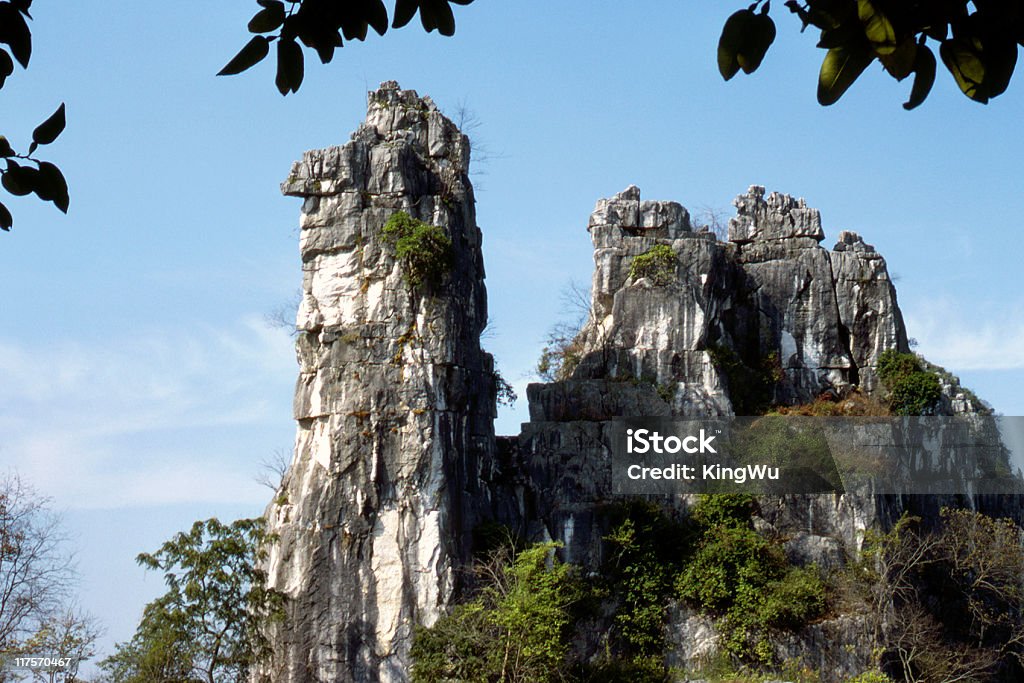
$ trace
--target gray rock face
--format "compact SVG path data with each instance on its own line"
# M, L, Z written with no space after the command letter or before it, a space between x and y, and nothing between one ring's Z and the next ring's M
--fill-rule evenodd
M480 350L479 335L486 322L486 292L472 190L467 177L470 150L466 138L427 100L387 82L370 95L367 120L344 146L306 153L283 184L284 193L304 198L301 222L303 297L297 319L299 375L294 406L298 428L293 464L274 503L266 509L270 532L278 536L268 563L270 585L289 595L288 617L272 634L276 656L256 678L281 683L407 681L412 626L432 623L447 606L458 583L457 569L467 558L469 533L475 525L493 452L494 381L491 358ZM415 291L407 283L400 264L380 234L384 223L398 210L442 228L453 244L454 264L437 291Z
M906 333L883 258L853 233L842 233L837 251L829 252L818 245L824 237L819 212L799 200L755 186L734 201L739 214L730 221L730 243L718 243L710 233L691 231L686 210L672 202L643 201L635 185L610 199L599 200L588 224L595 248L591 316L581 336L586 357L575 374L580 378L634 379L662 387L674 415L727 415L735 412L735 392L709 352L720 346L734 350L751 368L776 363L783 376L770 399L783 404L810 401L825 390L843 392L856 385L870 392L878 386L874 371L879 353L888 348L907 349ZM631 276L634 260L658 245L669 247L676 258L674 281L666 285Z
M859 372L859 384L865 391L873 391L879 386L876 373L878 356L887 349L896 349L902 352L909 351L902 315L897 305L895 289L888 275L884 259L855 232L842 231L830 256L842 332L848 337L853 361Z
M282 185L285 194L303 198L300 241L304 296L297 316L299 377L293 406L298 426L293 464L266 515L274 542L267 565L270 585L289 596L287 618L271 630L274 657L253 676L254 683L386 683L408 680L413 625L430 625L453 604L471 550L472 532L481 521L497 519L535 540L555 539L564 543L563 559L594 570L600 566L612 493L608 421L619 416L721 416L752 409L754 387L764 376L765 402L806 403L824 392L875 391L878 356L887 348L908 349L906 333L884 260L855 233L842 232L833 251L824 250L820 213L799 200L755 186L737 199L727 243L692 227L687 210L675 202L643 200L635 186L597 204L588 224L594 247L592 310L580 338L584 356L568 381L529 386L530 421L518 437L494 437L495 383L492 358L480 349L479 336L487 318L484 271L468 171L470 143L427 99L387 82L369 96L367 119L343 146L307 152ZM899 517L903 501L832 495L764 499L758 523L782 539L792 560L835 567L859 544L864 529ZM442 229L452 243L452 267L436 288L411 287L381 228L398 210ZM713 652L718 639L709 620L673 606L669 637L675 644L670 660L684 665ZM782 656L843 658L827 644L852 635L858 625L840 618L778 645ZM975 412L979 402L951 376L943 375L944 413ZM658 275L633 268L638 258L661 255ZM857 645L837 667L853 672L865 647ZM688 497L661 499L667 508L686 509Z
M737 197L733 202L737 210L737 216L729 220L729 241L739 244L760 240L774 240L801 237L807 237L819 242L824 238L819 211L806 206L804 200L773 192L765 199L765 188L761 186L751 186L747 194Z

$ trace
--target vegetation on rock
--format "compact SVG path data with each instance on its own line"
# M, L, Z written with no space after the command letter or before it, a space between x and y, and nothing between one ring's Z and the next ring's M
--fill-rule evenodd
M418 628L414 636L412 682L417 683L438 683L451 680L478 682L501 681L535 681L539 683L563 680L568 671L567 651L572 607L581 597L582 591L574 566L560 563L554 553L559 544L542 542L515 554L508 549L493 553L489 560L477 566L477 574L485 584L475 598L457 607L429 628Z
M405 277L410 286L414 288L426 287L433 288L439 286L444 276L451 271L453 263L452 242L443 229L413 218L404 212L400 211L392 215L382 229L384 241L394 248L395 254L402 266Z
M878 376L889 391L888 399L891 411L897 415L924 415L933 411L942 395L939 378L936 373L923 367L921 360L916 354L899 352L890 348L880 355L878 363Z
M725 494L703 497L694 510L694 516L704 527L698 549L676 581L679 596L702 611L717 616L724 649L739 660L773 664L774 657L769 636L772 630L797 628L822 615L826 609L826 588L818 570L815 566L801 568L790 566L779 544L757 533L751 523L754 502L751 496Z
M642 278L648 279L656 286L667 286L677 280L677 256L670 246L663 244L658 244L653 246L645 252L634 257L629 270L629 278L636 280Z

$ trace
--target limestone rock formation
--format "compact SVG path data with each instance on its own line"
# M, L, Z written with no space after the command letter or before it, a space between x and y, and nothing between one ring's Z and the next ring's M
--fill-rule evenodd
M756 186L736 199L727 242L692 226L688 212L676 202L643 200L635 186L598 203L588 223L595 259L590 316L577 341L583 356L567 380L528 387L530 419L517 437L494 437L495 379L492 360L478 345L487 315L483 265L468 169L470 150L467 138L427 99L387 82L369 95L368 117L345 145L306 153L282 186L286 194L303 198L300 241L304 293L297 320L299 373L294 408L298 426L293 463L265 516L275 537L267 565L270 585L288 595L288 617L270 633L275 656L254 675L254 683L388 683L408 680L413 626L432 624L454 601L472 549L472 531L485 519L505 523L532 541L554 539L563 543L563 559L594 571L602 564L611 486L609 421L620 416L725 416L760 411L769 405L810 402L823 393L876 392L878 358L887 349L909 350L907 336L885 260L856 234L842 231L833 250L824 249L821 215L803 201ZM860 541L860 531L899 516L907 502L850 495L776 497L763 501L758 523L789 538L785 551L796 561L835 567ZM399 211L440 229L451 243L450 266L435 285L414 284L383 227ZM680 663L713 650L716 638L708 619L674 609L668 636L677 645L669 660ZM842 617L778 644L780 653L813 661L828 643L857 631L856 622ZM950 375L943 375L943 414L975 413L981 404ZM844 665L852 672L871 647L857 641ZM690 501L679 496L662 500L667 509L684 510ZM646 259L655 270L636 267Z
M287 619L271 633L276 655L257 678L281 683L405 681L413 624L431 624L448 604L459 579L456 571L465 560L492 454L495 383L491 358L480 350L479 335L486 322L486 292L473 195L468 179L469 141L428 100L388 82L370 95L367 120L345 145L306 153L283 185L284 194L302 197L301 246L304 292L297 320L299 375L294 406L298 429L293 462L282 488L267 511L270 532L278 537L269 560L269 583L289 597ZM393 250L382 237L382 226L399 210L443 230L452 243L452 267L435 291L411 287Z
M592 314L582 335L585 358L575 376L581 378L636 378L667 390L673 415L727 415L750 406L736 405L739 387L731 387L715 351L728 350L751 369L782 372L767 401L784 404L810 401L825 390L842 392L855 385L871 392L877 384L874 372L879 353L888 348L908 349L905 329L884 259L854 233L842 232L836 250L829 252L818 244L824 237L819 212L799 200L755 186L734 201L738 214L730 222L728 243L717 242L709 232L692 232L686 210L673 202L641 201L638 188L632 187L610 199L600 200L588 223L595 249ZM632 276L633 261L659 244L672 249L676 279L667 285Z

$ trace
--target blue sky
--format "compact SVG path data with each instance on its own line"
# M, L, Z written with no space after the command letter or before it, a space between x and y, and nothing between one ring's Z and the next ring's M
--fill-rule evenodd
M143 604L161 591L160 578L137 569L132 560L200 517L257 515L271 495L254 481L262 462L292 443L291 396L296 368L288 333L267 326L264 317L293 300L300 282L297 242L298 201L280 196L278 185L302 150L343 143L365 115L365 91L390 78L431 97L447 112L466 106L480 122L473 133L490 158L474 171L493 322L485 343L522 396L546 330L564 315L558 293L571 280L588 284L593 260L585 223L595 201L637 183L646 198L678 200L697 214L703 206L731 212L730 200L753 183L804 197L822 212L829 247L841 229L857 230L887 257L910 331L927 357L949 368L1005 415L1024 415L1024 298L1018 286L1024 197L1020 189L1022 87L1018 82L986 108L966 100L943 72L926 104L909 114L900 107L910 89L871 67L836 106L824 109L813 99L821 52L782 7L772 10L781 32L758 74L724 83L713 59L720 25L740 3L487 2L456 8L458 31L453 40L425 34L415 26L343 48L326 68L307 55L307 77L297 96L278 95L269 61L236 78L212 76L248 40L243 26L257 7L252 1L145 3L112 0L97 11L95 3L38 2L33 6L35 47L30 70L16 73L0 94L6 113L3 132L18 146L64 100L69 128L44 156L60 164L72 186L69 216L37 201L11 199L16 231L0 237L0 468L13 468L53 500L76 537L83 580L79 600L108 626L104 647L130 636ZM498 433L515 433L526 414L525 399L499 416Z

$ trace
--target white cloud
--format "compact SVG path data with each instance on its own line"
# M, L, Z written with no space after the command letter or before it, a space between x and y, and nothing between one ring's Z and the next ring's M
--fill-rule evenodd
M289 404L296 370L292 341L284 331L270 329L255 315L224 327L130 332L93 342L75 341L36 345L0 338L0 464L13 467L61 505L75 509L194 502L258 502L268 495L252 481L261 461L275 449L289 444L293 430Z
M908 334L920 341L919 351L928 359L954 372L972 370L1009 370L1024 369L1024 307L1008 303L1001 306L956 306L950 302L935 301L919 308L913 315L906 315Z

